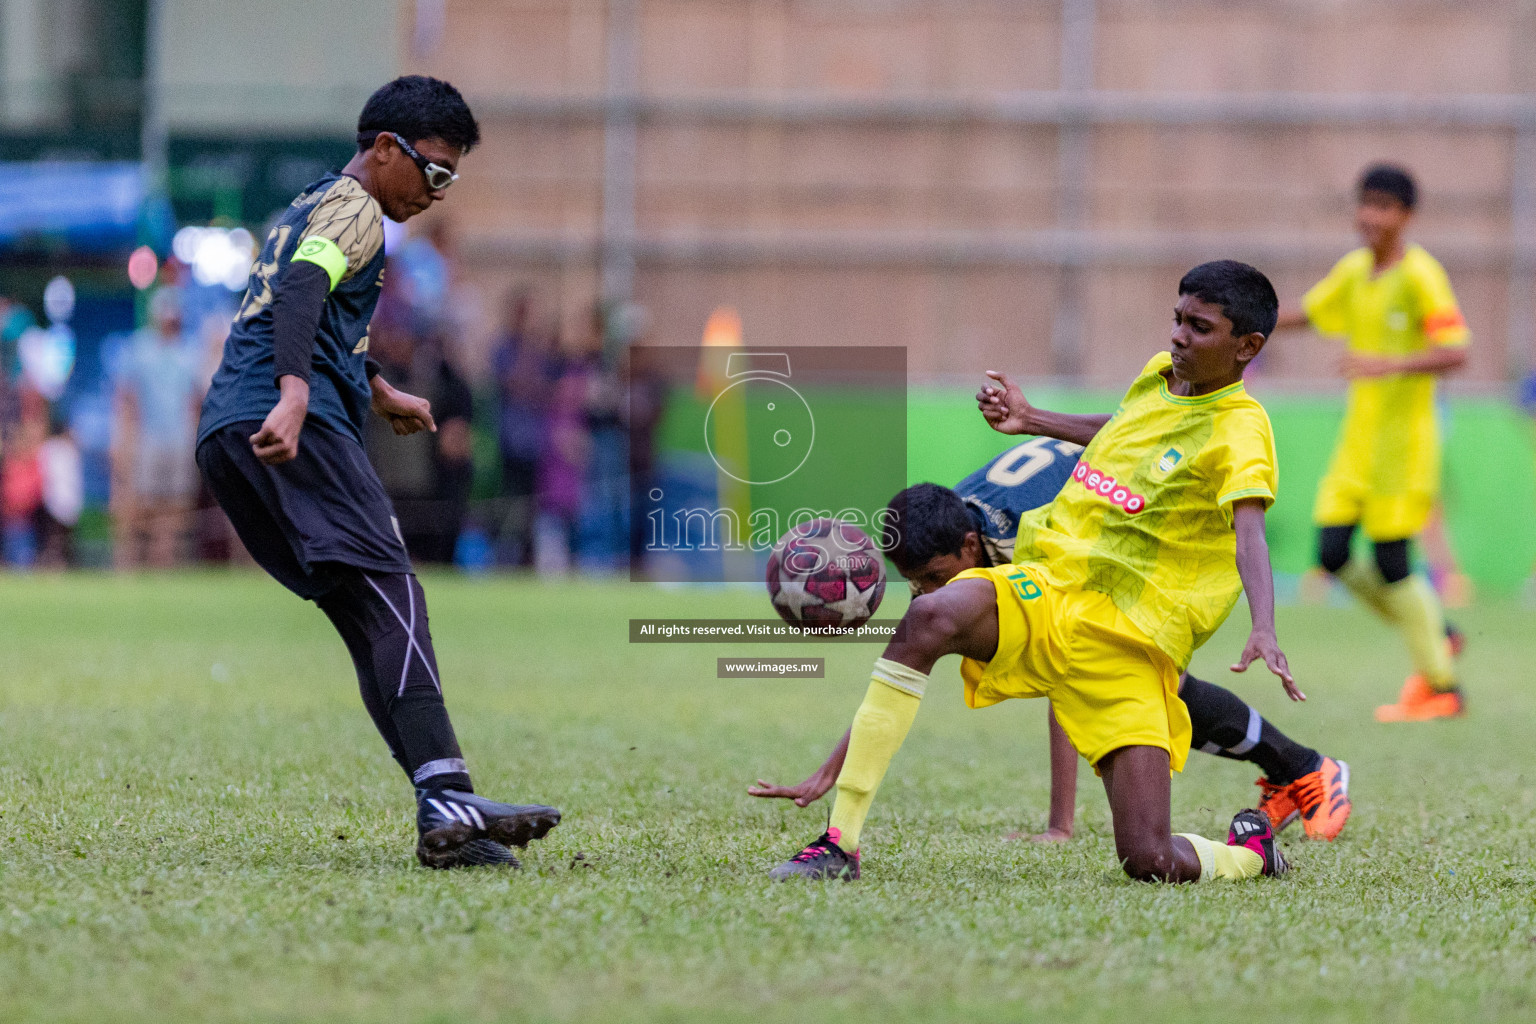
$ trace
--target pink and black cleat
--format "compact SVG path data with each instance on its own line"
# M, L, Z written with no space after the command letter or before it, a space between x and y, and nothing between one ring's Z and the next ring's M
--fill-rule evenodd
M827 832L807 846L792 858L771 871L770 877L777 881L798 877L817 879L830 878L841 878L849 881L859 879L859 853L848 854L836 844L841 835L837 828L829 828Z
M1276 876L1283 874L1290 868L1279 847L1269 818L1265 813L1252 809L1245 809L1235 814L1230 827L1227 845L1247 848L1262 858L1262 874Z

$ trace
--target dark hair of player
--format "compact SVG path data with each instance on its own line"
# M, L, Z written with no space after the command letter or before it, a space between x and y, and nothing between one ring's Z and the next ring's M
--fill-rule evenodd
M1278 316L1278 297L1269 279L1254 267L1235 260L1219 260L1201 264L1187 272L1179 283L1179 295L1189 295L1221 307L1223 315L1231 321L1233 334L1238 337L1255 332L1267 337L1274 331Z
M938 555L959 555L967 533L976 531L977 527L966 505L954 490L932 483L920 483L897 493L888 504L879 540L881 547L894 564L902 569L916 569Z
M358 120L359 150L369 148L378 132L395 132L410 143L435 138L466 153L480 142L479 126L459 91L448 82L427 76L409 75L396 78L377 89L366 102Z
M1396 199L1408 210L1413 210L1416 204L1417 193L1416 184L1409 172L1399 166L1387 164L1378 164L1370 167L1362 174L1358 186L1358 193L1363 197L1366 192L1380 193Z

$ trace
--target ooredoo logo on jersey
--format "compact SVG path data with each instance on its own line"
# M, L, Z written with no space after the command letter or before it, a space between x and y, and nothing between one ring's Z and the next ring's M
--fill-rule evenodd
M1095 469L1084 460L1080 459L1072 475L1072 479L1078 482L1091 492L1106 499L1130 514L1140 513L1146 506L1145 498L1135 493L1111 476Z

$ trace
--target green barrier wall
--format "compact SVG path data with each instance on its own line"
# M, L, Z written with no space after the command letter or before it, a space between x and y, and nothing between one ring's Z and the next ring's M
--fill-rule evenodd
M1463 400L1450 403L1444 498L1452 539L1464 570L1485 590L1506 593L1517 589L1530 574L1536 554L1536 468L1532 455L1531 421L1511 406L1492 400ZM1310 518L1314 490L1328 460L1342 411L1342 399L1260 395L1274 426L1280 461L1280 497L1268 520L1273 563L1279 572L1300 573L1313 564L1315 540ZM908 461L910 481L953 483L1009 445L1009 441L990 431L975 410L974 389L915 388L908 397ZM1039 390L1028 394L1039 406L1070 412L1105 412L1113 410L1119 395Z
M1486 593L1509 593L1519 588L1531 573L1536 556L1536 466L1532 457L1532 423L1514 407L1494 400L1458 400L1449 405L1444 498L1452 539L1463 568ZM1342 413L1341 397L1260 396L1274 425L1280 461L1280 496L1268 519L1273 563L1278 572L1299 574L1313 565L1315 538L1310 516L1315 487L1326 465ZM907 399L908 482L931 481L951 485L1009 445L1009 440L991 431L977 413L971 388L916 387ZM889 473L874 472L881 460L868 457L886 441L866 434L867 445L839 445L839 477L867 504L883 504L873 491L886 489ZM658 440L662 449L702 451L703 404L682 394L674 396ZM1030 396L1039 406L1071 412L1112 411L1120 396L1107 393L1031 390ZM836 418L864 418L867 396L821 396L814 405L830 427Z

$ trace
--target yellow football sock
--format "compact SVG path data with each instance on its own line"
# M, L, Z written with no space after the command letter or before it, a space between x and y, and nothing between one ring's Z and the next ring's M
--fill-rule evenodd
M1192 845L1201 863L1201 874L1198 881L1206 881L1216 878L1245 879L1262 874L1263 861L1260 855L1246 848L1219 843L1194 834L1178 833L1177 836L1185 839Z
M1360 600L1385 620L1395 625L1398 621L1396 612L1386 593L1388 587L1376 566L1370 561L1352 558L1336 574L1339 580Z
M1445 633L1444 615L1438 598L1426 580L1416 573L1397 583L1385 586L1385 597L1394 610L1394 619L1400 627L1417 672L1422 675L1432 688L1439 691L1450 690L1455 684L1454 669Z
M871 682L863 702L855 716L844 764L836 784L837 794L829 826L840 848L851 854L857 850L864 820L890 763L913 723L928 677L912 668L883 658L877 659Z

